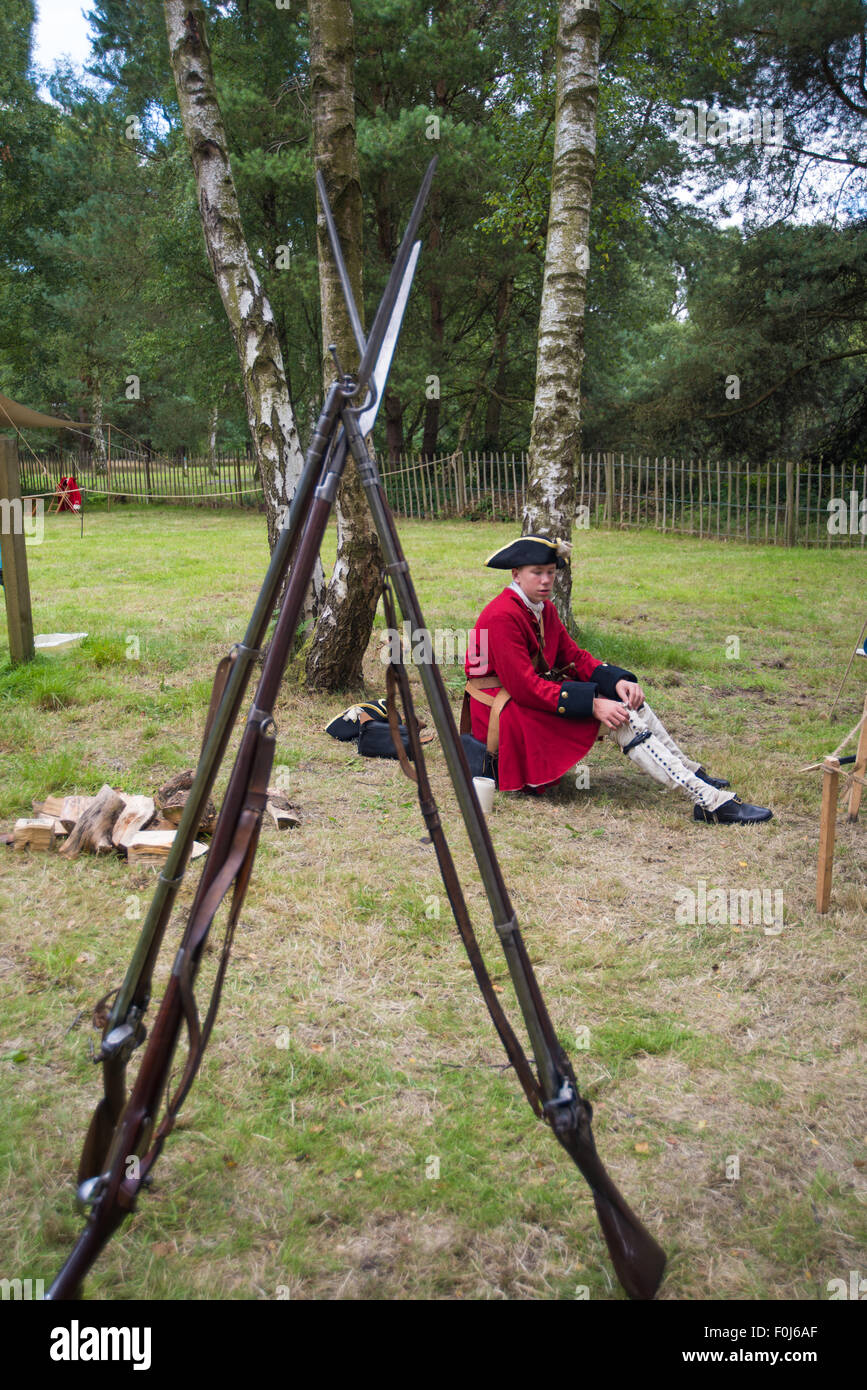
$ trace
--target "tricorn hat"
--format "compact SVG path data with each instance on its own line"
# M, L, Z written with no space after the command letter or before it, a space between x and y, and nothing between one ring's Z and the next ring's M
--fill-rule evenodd
M522 536L492 554L485 562L486 566L501 569L519 568L526 565L542 565L555 563L558 569L563 568L569 561L572 546L567 542L543 534Z
M353 706L331 720L324 731L340 741L352 741L357 739L362 725L370 720L386 724L388 720L385 698Z

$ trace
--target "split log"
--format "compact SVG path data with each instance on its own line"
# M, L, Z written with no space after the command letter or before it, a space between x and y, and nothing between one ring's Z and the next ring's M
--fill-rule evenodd
M123 797L105 784L91 804L77 820L66 842L58 852L71 860L76 857L84 850L94 853L109 851L113 849L111 832L115 822L124 808Z
M50 795L43 803L32 802L34 814L52 817L62 822L65 830L72 830L76 822L93 803L95 798L89 795L85 796L70 795L66 796Z
M188 769L172 776L155 794L155 800L158 807L162 806L164 802L174 796L177 792L188 791L192 786L195 775L194 770Z
M300 808L289 801L284 793L274 788L268 788L266 808L279 830L290 828L297 828L301 823Z
M56 837L53 817L40 816L34 819L20 819L16 821L13 833L13 845L16 850L30 849L44 851L53 849Z
M159 830L141 831L130 841L127 851L128 861L131 865L163 864L167 858L177 831L173 829L166 831ZM207 852L207 847L195 840L190 857L194 859Z
M170 778L155 794L156 805L163 820L176 827L180 822L195 776L194 769L188 769ZM213 800L209 797L195 833L211 834L216 826L217 812Z
M146 796L121 794L125 803L124 808L116 820L112 833L112 840L115 846L122 849L128 848L129 842L148 825L154 816L154 800Z

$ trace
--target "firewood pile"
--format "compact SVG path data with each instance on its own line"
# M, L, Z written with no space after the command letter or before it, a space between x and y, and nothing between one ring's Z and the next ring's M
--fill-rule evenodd
M33 817L16 820L13 832L0 838L14 850L50 851L56 848L64 858L75 859L82 853L101 854L115 853L125 857L131 865L165 863L181 819L195 775L192 769L174 775L151 796L126 794L105 784L95 796L51 795L41 802L33 801ZM267 812L278 830L301 825L300 809L289 802L281 790L268 788ZM217 813L213 800L208 799L195 834L209 837L216 825ZM192 850L193 859L205 853L208 847L197 839Z

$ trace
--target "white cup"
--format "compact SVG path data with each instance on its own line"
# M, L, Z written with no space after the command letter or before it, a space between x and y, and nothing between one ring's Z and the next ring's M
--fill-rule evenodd
M496 785L493 779L485 777L474 777L473 782L482 811L486 816L493 810Z

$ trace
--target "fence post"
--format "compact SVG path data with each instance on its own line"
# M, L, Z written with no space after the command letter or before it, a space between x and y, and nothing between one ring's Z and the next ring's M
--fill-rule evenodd
M605 511L605 519L608 529L612 529L613 521L614 479L614 458L613 453L607 452L603 456L604 462L606 494Z
M20 664L31 661L35 655L31 604L28 577L18 466L17 440L0 437L0 502L4 503L0 525L0 554L2 565L11 663Z
M790 547L795 545L796 514L795 509L795 481L794 462L789 458L786 462L785 540L785 546Z
M825 914L829 908L832 883L838 790L840 763L838 758L828 757L823 761L823 790L817 875L816 905L818 914Z

